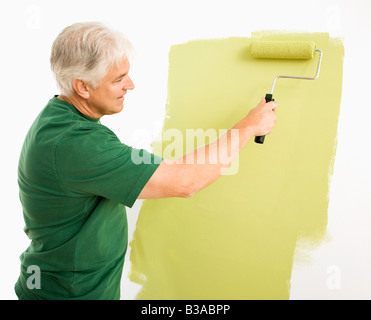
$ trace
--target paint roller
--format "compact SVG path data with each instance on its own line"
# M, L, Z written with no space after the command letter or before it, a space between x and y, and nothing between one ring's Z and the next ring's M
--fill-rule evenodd
M322 58L322 51L316 48L314 42L308 41L253 41L250 45L250 53L252 57L262 59L312 59L318 52L318 63L316 75L313 77L306 77L292 76L280 75L276 77L273 82L272 88L270 93L266 94L265 98L266 102L274 101L273 96L274 88L277 80L281 78L290 79L313 80L317 79L319 75ZM254 141L260 144L264 143L265 136L256 136Z

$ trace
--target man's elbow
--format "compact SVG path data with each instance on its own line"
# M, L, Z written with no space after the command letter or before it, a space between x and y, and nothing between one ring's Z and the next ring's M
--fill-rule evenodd
M189 183L184 185L179 188L179 195L177 196L184 198L189 198L191 197L199 191L200 189L198 186L193 183Z
M200 190L191 190L193 191L189 191L187 192L182 195L183 198L190 198Z
M202 176L197 179L193 178L189 178L188 181L187 181L180 185L178 189L180 193L179 197L188 198L192 197L195 194L209 185L216 180L205 179L204 180Z

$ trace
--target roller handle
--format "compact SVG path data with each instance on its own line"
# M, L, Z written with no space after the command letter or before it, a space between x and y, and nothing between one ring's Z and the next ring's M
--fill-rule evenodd
M263 136L256 136L254 140L257 143L262 144L264 143L265 135ZM271 101L274 101L272 94L266 94L265 99L267 103Z

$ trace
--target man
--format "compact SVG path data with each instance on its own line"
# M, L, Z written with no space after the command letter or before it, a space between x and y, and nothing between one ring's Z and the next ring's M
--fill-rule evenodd
M123 104L127 91L135 88L129 76L131 45L120 33L111 30L99 23L77 23L63 30L53 44L51 56L51 67L61 92L59 96L53 97L39 115L28 132L21 153L19 162L18 179L25 223L25 231L32 243L21 255L21 272L14 289L19 299L120 299L120 282L127 245L127 227L125 206L131 207L137 199L173 197L189 197L214 181L227 169L249 139L254 136L266 135L272 130L276 119L275 112L277 106L275 102L265 103L264 98L248 115L229 130L224 138L216 142L218 149L207 145L203 148L206 158L205 164L189 163L185 161L166 161L144 150L136 150L122 143L111 130L101 124L99 120L102 116L118 113L123 109ZM223 158L230 144L232 129L238 130L238 150L232 150L232 157ZM131 157L133 150L152 159L151 163L135 163ZM31 278L30 270L39 270L33 277L39 276L37 287ZM216 164L208 164L207 158L218 159Z

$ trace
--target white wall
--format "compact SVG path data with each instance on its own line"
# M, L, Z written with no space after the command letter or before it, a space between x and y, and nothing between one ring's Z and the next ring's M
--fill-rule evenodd
M124 111L120 114L102 119L127 144L148 148L150 143L161 128L164 115L167 90L168 53L171 45L197 39L222 38L236 36L250 36L251 32L261 30L272 30L314 32L329 32L331 36L344 38L345 49L343 91L339 123L337 152L329 197L328 241L313 251L299 251L294 265L291 283L291 299L371 299L371 276L369 271L371 264L371 171L369 167L371 160L371 110L368 98L371 68L370 22L371 0L314 0L310 1L284 0L237 1L193 0L79 1L14 0L0 3L1 43L1 105L3 112L0 137L1 141L1 197L2 203L0 231L1 257L0 272L1 276L0 299L16 299L13 288L19 271L19 256L29 243L23 232L23 221L21 207L18 200L17 171L18 156L27 130L35 117L50 98L58 93L49 69L49 57L51 44L59 32L67 25L80 21L103 21L122 31L130 38L137 50L137 56L132 66L131 74L137 88L132 92L128 93ZM134 299L138 286L128 282L126 275L129 269L129 257L124 269L122 299ZM127 211L131 238L141 203L139 200L133 208ZM153 134L145 139L138 139L138 130L150 128Z

